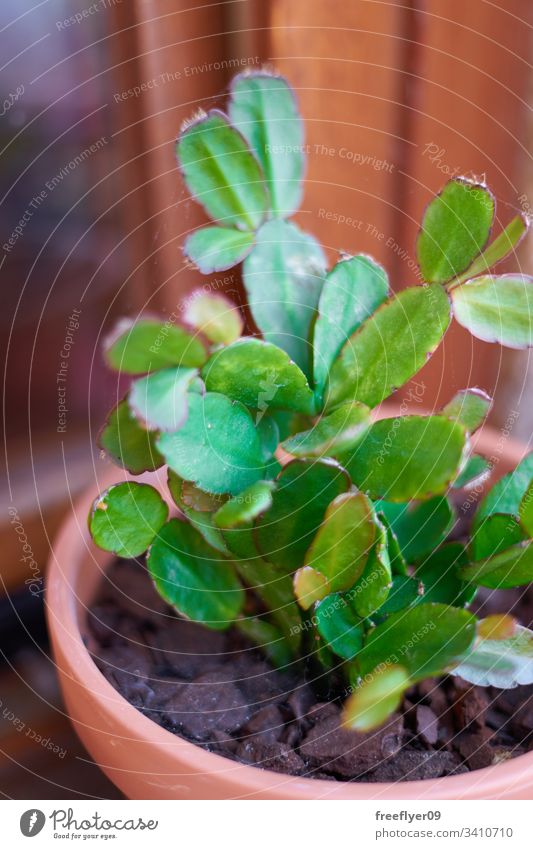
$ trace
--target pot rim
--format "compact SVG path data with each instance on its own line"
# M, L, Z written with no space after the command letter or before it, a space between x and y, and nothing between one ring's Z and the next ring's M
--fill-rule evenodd
M484 799L497 798L531 780L533 769L533 751L501 763L467 773L435 779L401 781L393 783L341 782L307 777L289 776L259 767L240 763L208 751L158 725L132 705L107 681L94 662L84 642L80 618L80 607L83 603L78 594L80 572L92 561L92 567L104 571L115 556L98 551L90 538L86 518L90 505L99 491L120 479L132 479L127 473L113 467L95 487L91 487L75 502L52 547L48 564L45 598L47 620L53 643L56 662L62 673L90 691L113 723L127 726L130 739L141 741L171 757L175 756L181 767L188 767L191 773L216 773L220 783L227 781L239 792L235 798L252 798L258 794L267 797L306 800L319 798L345 800L480 798L474 788L482 786ZM520 444L507 444L505 453L514 464L527 452ZM135 477L140 481L164 482L155 474ZM486 441L481 433L476 440L481 454ZM94 731L111 733L95 726Z

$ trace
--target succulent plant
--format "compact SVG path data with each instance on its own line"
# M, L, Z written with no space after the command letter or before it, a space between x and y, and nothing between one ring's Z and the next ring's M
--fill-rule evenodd
M478 488L491 474L490 462L473 452L470 438L486 418L492 400L478 388L460 390L443 408L431 414L374 415L373 410L416 375L440 343L453 317L477 338L516 349L533 345L533 279L522 274L494 275L490 269L513 250L528 228L520 214L489 244L496 201L485 184L464 178L452 178L426 208L415 250L423 282L391 295L385 270L368 255L342 256L330 271L319 243L288 220L298 207L302 191L303 129L292 90L280 75L254 72L236 77L231 86L228 114L213 110L186 123L177 141L177 157L186 186L215 222L188 235L184 255L206 275L241 264L249 309L259 333L243 336L244 319L239 308L207 285L186 299L182 323L146 318L120 325L107 342L105 356L110 367L132 377L129 393L111 413L100 435L100 448L132 475L166 469L168 497L149 482L123 481L101 493L88 517L92 536L99 547L128 559L143 555L157 591L180 615L212 629L238 628L277 665L312 663L324 677L345 675L351 695L345 703L344 722L355 729L373 728L397 708L406 689L422 678L452 672L476 684L509 687L533 681L533 635L507 614L478 620L468 609L479 587L504 588L527 585L533 577L533 453L484 495L475 511L468 539L449 541L456 520L452 490Z

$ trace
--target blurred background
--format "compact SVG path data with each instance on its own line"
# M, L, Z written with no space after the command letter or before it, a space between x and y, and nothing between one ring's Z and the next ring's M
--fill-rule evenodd
M306 192L297 223L320 239L333 259L338 250L370 253L386 266L395 290L417 282L414 246L418 222L428 200L452 174L483 176L497 196L497 232L518 209L528 213L533 202L532 117L533 5L530 0L231 0L217 3L192 0L2 0L0 7L1 82L0 115L1 276L0 343L2 349L6 475L0 519L0 795L12 798L114 798L118 795L79 745L63 713L47 648L41 599L50 540L77 493L89 485L103 462L93 441L104 414L114 403L115 386L100 362L101 341L118 316L173 312L182 296L203 279L184 264L180 248L187 233L203 221L201 210L189 200L177 173L173 143L182 121L199 107L222 106L227 82L237 71L269 64L288 76L297 93L306 123L308 162ZM455 324L423 376L427 406L447 400L456 389L475 384L497 395L490 424L505 430L512 410L512 437L529 443L533 418L529 355L476 341ZM533 243L530 235L505 267L533 274ZM217 282L217 289L240 301L240 277L231 270Z

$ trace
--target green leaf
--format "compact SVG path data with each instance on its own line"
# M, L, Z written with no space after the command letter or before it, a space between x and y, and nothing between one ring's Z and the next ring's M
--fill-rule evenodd
M331 368L327 404L329 408L345 400L356 400L373 407L379 404L418 372L440 343L450 321L450 304L447 293L442 287L436 285L412 287L404 290L384 303L363 324L347 342Z
M333 652L344 659L352 659L362 647L364 631L361 621L341 594L335 593L328 596L318 603L315 609L316 625L318 631Z
M523 215L516 215L507 226L477 258L473 262L464 274L460 275L459 279L461 282L474 276L488 272L490 268L506 257L512 251L514 251L526 233L529 227L529 222Z
M533 632L526 628L517 626L515 635L505 639L478 639L465 659L455 668L451 670L454 675L458 675L465 680L478 686L491 686L504 689L533 683Z
M476 630L476 617L465 610L434 603L421 603L406 611L402 610L389 616L386 621L370 631L358 659L360 673L364 676L383 664L401 664L407 671L412 682L436 676L453 667L467 654L475 638Z
M245 490L227 501L215 514L215 522L220 529L230 529L246 526L271 507L272 503L272 494L275 487L274 483L270 481L257 481Z
M384 527L387 533L387 549L390 562L391 571L393 575L408 576L408 571L407 564L401 550L397 537L393 530L391 525L386 516L383 512L379 512L378 515L379 520ZM403 505L393 505L389 504L389 508L393 506L401 509ZM379 510L379 502L376 501L375 508Z
M295 572L293 581L294 587L294 593L299 605L305 610L308 610L313 604L329 595L331 591L328 580L320 573L310 567L305 566L300 568Z
M264 219L268 206L268 198L263 176L260 167L241 134L231 126L226 116L218 110L212 110L185 125L177 141L176 151L182 174L189 190L214 220L246 230L255 230Z
M328 415L321 417L311 429L298 433L284 441L281 446L286 452L296 457L307 456L320 457L324 456L335 457L342 456L347 451L355 447L361 440L371 424L370 411L368 407L357 402L349 402L339 406L335 411Z
M466 430L472 433L480 427L488 414L492 404L492 399L482 389L470 389L460 390L442 410L442 414L458 421L464 426Z
M279 444L279 428L275 419L271 415L267 415L257 416L256 426L261 443L262 457L266 464L270 464L273 460L273 456Z
M397 575L392 580L392 585L385 603L373 614L373 618L380 618L410 607L424 599L424 589L420 582L416 579L411 577L401 575Z
M157 491L149 485L131 482L125 482L111 486L94 501L89 518L89 529L96 544L104 550L113 552L121 557L132 558L142 554L152 542L167 519L168 507Z
M464 429L460 424L442 416L403 416L395 419L382 419L371 426L362 442L344 463L359 489L367 492L371 498L399 502L404 502L414 499L425 499L445 491L456 477L461 466L466 437Z
M354 691L344 705L342 715L342 724L347 728L364 733L382 725L389 716L396 711L401 702L405 691L411 683L408 673L404 668L398 665L389 665L374 670Z
M392 577L388 546L387 528L378 520L377 527L377 540L368 558L362 574L350 590L345 595L361 618L369 617L384 604L387 599L392 586Z
M293 91L283 77L262 71L237 75L231 83L229 113L232 123L244 136L261 164L269 191L271 209L275 217L284 218L290 217L299 206L302 191L301 184L304 166L303 139L303 128Z
M194 338L180 327L170 323L149 319L141 319L136 322L122 319L104 343L104 351L107 364L113 369L129 374L142 374L171 366L194 367L201 366L208 356L203 345L198 338Z
M111 412L98 437L98 443L101 449L107 453L116 464L126 469L134 475L140 474L145 471L153 471L164 464L164 459L155 446L156 434L150 432L141 426L131 411L126 397Z
M200 488L209 492L237 494L262 476L263 466L260 440L250 415L244 406L217 393L208 393L204 396L189 393L189 415L184 425L175 433L164 433L158 438L157 446L167 463L180 477L193 482Z
M423 502L398 505L381 501L376 503L376 509L382 511L390 523L397 538L404 557L409 562L416 561L429 552L437 548L445 539L453 526L455 518L453 509L448 499L444 496L437 496Z
M270 408L280 408L310 414L314 413L314 396L303 373L295 363L291 361L287 353L276 345L254 338L245 338L213 354L204 367L202 374L208 391L220 392L246 405L263 413Z
M448 182L440 193L429 204L424 215L416 246L417 258L424 279L429 282L445 283L465 271L483 249L489 237L495 210L494 198L484 185L474 183L463 178L456 178Z
M254 520L272 506L272 491L276 485L271 481L257 481L244 491L228 501L215 513L214 520L215 524L220 530L228 548L239 557L253 559L259 556L253 537L252 530Z
M424 590L424 601L453 605L455 607L464 607L471 603L477 591L476 587L460 579L457 570L468 563L467 553L463 545L459 543L451 542L431 553L416 565L415 577L423 582Z
M193 292L185 301L184 321L201 332L214 344L230 344L240 337L243 327L243 318L237 305L222 295L205 293L201 289Z
M261 600L269 611L272 619L280 629L294 654L297 654L302 639L302 620L300 611L294 598L292 577L277 570L270 564L260 560L255 560L251 562L240 562L236 564L237 568L242 580Z
M172 518L163 528L150 550L147 560L147 567L158 592L164 600L175 608L181 615L215 630L224 630L237 618L242 609L244 601L244 592L236 574L233 564L220 557L191 525Z
M525 585L533 581L533 541L527 541L514 545L491 557L473 563L459 570L460 577L477 585L495 589L503 589Z
M474 520L474 528L478 527L482 519L493 513L505 513L518 516L521 502L533 478L533 452L531 452L518 464L514 470L500 479L487 493L478 506Z
M515 275L510 274L498 276L488 275L474 278L452 290L451 295L454 315L458 322L476 337L487 342L497 342L509 348L522 349L533 346L533 278L525 275Z
M306 552L323 520L328 506L335 497L349 489L350 481L345 471L335 462L323 460L294 460L283 468L277 480L277 487L273 494L272 507L258 519L255 538L258 548L265 559L278 565L286 571L291 573L303 565Z
M254 320L265 339L286 351L294 362L309 376L311 356L310 333L325 275L326 261L322 249L313 237L300 231L295 225L279 220L266 222L258 231L256 245L243 263L243 277L249 305Z
M527 536L518 521L513 515L493 513L471 529L470 553L473 560L485 559L503 551L513 545L522 541Z
M533 537L533 482L532 482L525 493L520 503L519 510L519 515L521 524L530 537Z
M232 553L227 545L221 532L216 526L214 522L213 513L208 513L200 511L187 507L183 507L182 510L192 527L196 529L210 546L217 551L231 558Z
M204 275L229 269L241 262L248 254L254 243L254 234L250 232L244 232L231 227L208 226L199 229L190 234L187 238L184 245L184 253L198 268Z
M188 369L177 367L159 371L133 381L128 400L130 407L137 417L144 421L149 429L156 429L170 431L179 429L186 420L188 413L188 392L191 383L198 373L197 369Z
M274 625L266 620L255 617L242 618L237 620L236 625L237 629L251 642L257 646L266 657L270 659L274 666L282 668L290 664L293 660L294 656L290 646L285 640L280 630Z
M314 330L314 379L318 394L320 396L326 384L330 368L346 341L386 298L388 293L388 280L385 270L368 256L359 255L339 261L326 277L318 305L318 315Z
M349 492L337 496L328 506L323 520L305 556L305 564L327 577L332 592L349 588L361 575L376 536L375 516L371 502L363 493Z
M467 460L460 473L451 486L455 489L471 488L482 483L487 480L491 473L491 465L485 458L479 455L473 454Z

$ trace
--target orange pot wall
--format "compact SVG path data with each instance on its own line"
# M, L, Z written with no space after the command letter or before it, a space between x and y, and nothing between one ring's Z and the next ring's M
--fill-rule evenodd
M86 516L96 492L92 491L80 500L64 525L53 548L49 565L46 600L48 623L61 686L67 710L84 745L109 778L131 799L367 799L533 799L533 752L501 764L471 773L434 780L391 784L343 783L285 776L234 762L201 749L158 726L125 701L101 674L93 662L83 640L87 636L86 612L103 571L111 561L111 556L96 550L88 535ZM487 456L496 455L500 458L496 469L498 477L513 467L523 454L522 447L507 441L503 447L496 433L486 428L477 438L478 450ZM107 479L97 481L99 490L120 478L120 471L112 470Z

